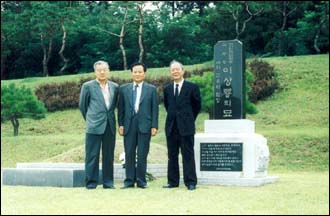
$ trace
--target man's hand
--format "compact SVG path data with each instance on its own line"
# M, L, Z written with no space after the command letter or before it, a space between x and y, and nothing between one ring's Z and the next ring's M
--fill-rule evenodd
M155 136L157 133L157 129L155 128L151 128L151 136Z
M121 125L118 129L119 134L122 136L124 135L124 127L122 126Z

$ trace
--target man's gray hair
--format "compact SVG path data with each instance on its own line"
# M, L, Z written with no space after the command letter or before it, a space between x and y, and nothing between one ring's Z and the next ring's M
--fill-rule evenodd
M183 71L183 64L181 62L174 60L172 61L171 61L170 65L170 69L172 65L176 63L180 65L180 66Z
M106 61L98 60L100 61L95 62L93 67L95 71L97 65L106 65L108 69L110 69L109 65Z

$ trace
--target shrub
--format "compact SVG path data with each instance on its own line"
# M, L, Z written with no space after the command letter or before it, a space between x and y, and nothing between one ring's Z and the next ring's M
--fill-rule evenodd
M208 72L210 73L205 73L201 76L197 75L196 76L192 76L189 80L198 85L200 89L200 92L202 100L202 111L205 112L209 113L209 118L212 119L213 119L214 96L214 73L212 72Z
M213 70L213 66L208 66L210 67L206 67L194 69L191 71L187 70L185 73L189 74L188 78L189 77L192 75L204 76L202 75L206 72L214 71Z
M45 84L38 87L35 92L39 100L43 101L46 107L50 112L67 109L70 108L75 108L77 107L79 102L80 86L75 82L69 81L71 82L57 83Z
M254 60L248 64L248 66L255 78L255 81L251 83L252 92L251 90L248 95L251 102L255 102L259 100L265 99L267 97L271 96L275 91L275 90L279 88L279 84L277 80L276 81L276 76L274 68L274 66L272 66L268 63L258 59Z
M213 119L214 99L214 73L212 72L207 72L200 76L192 76L189 80L195 83L199 86L201 94L202 102L202 111L205 112L209 113L209 119ZM257 109L254 104L247 100L247 97L245 97L245 109L246 113L251 114L255 114L257 113ZM249 87L249 83L253 81L253 76L249 70L246 70L246 87L245 91L247 95L251 88Z

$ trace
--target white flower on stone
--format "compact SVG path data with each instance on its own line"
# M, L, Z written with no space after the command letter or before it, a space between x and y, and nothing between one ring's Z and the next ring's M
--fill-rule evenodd
M119 156L119 161L120 159L123 168L125 168L125 152L122 152Z

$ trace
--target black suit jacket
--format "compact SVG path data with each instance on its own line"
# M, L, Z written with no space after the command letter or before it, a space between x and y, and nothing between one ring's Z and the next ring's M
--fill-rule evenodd
M167 137L169 136L172 130L174 121L176 120L178 129L181 136L194 135L195 133L195 121L197 116L201 109L201 100L199 87L195 84L191 82L184 80L177 102L175 101L174 92L174 83L171 83L165 86L163 91L164 95L164 103L167 113L165 128Z

